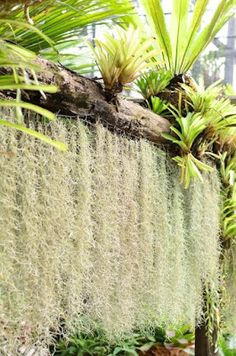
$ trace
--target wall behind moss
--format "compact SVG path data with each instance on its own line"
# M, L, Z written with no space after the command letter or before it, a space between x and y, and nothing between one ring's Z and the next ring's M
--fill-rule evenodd
M30 137L4 128L0 129L0 341L2 352L13 356L20 344L31 344L46 345L52 342L52 336L60 332L68 333L80 330L88 331L98 326L102 327L110 338L119 338L136 328L147 329L160 325L178 324L184 322L194 325L195 317L200 321L202 304L202 287L206 280L217 280L219 251L218 234L219 225L218 216L219 183L215 172L205 177L204 184L196 181L187 192L180 187L178 170L164 152L143 140L132 140L112 133L98 124L92 131L80 122L71 124L62 121L43 127L39 123L37 128L69 144L69 152L62 153Z

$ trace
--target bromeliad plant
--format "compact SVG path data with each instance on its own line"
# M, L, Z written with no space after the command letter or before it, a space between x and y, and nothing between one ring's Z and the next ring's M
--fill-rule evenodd
M198 113L193 113L189 112L186 117L182 116L178 116L175 111L172 111L175 116L176 120L177 127L173 125L170 128L173 134L163 134L163 137L175 144L179 146L181 154L173 158L181 169L181 181L187 189L189 185L191 180L191 179L197 177L202 181L202 171L211 171L212 168L195 157L192 151L194 144L199 137L203 133L207 126L203 116Z
M141 75L139 79L135 82L139 90L140 95L141 93L144 98L144 99L148 100L152 97L155 97L159 93L166 88L173 76L172 75L170 71L167 71L163 68L159 68L157 67Z
M162 135L180 148L180 155L176 156L174 159L181 168L181 180L187 189L189 185L191 178L197 177L202 180L201 172L211 170L210 166L200 161L204 155L213 153L213 156L226 151L233 155L235 151L236 139L236 106L232 104L229 99L223 97L219 97L222 91L222 87L218 82L213 84L205 90L202 88L197 91L188 86L183 85L186 94L185 99L185 110L187 114L181 112L181 102L178 109L172 105L167 105L167 108L171 113L175 120L171 127L172 135L166 134Z
M142 33L137 29L132 26L130 26L127 30L117 27L112 34L108 33L104 34L103 40L95 39L95 48L91 45L97 64L102 76L108 100L112 99L116 94L121 92L124 86L134 81L140 74L143 70L151 65L150 59L157 56L157 51L153 47L153 38L143 38Z

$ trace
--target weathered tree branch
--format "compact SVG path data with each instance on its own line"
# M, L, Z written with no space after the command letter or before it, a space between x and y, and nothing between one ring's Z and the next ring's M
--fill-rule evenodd
M38 75L39 81L43 83L50 83L55 84L59 87L59 92L55 94L46 94L45 100L39 92L31 91L23 92L24 100L40 105L60 115L65 115L83 118L92 122L99 120L113 129L137 136L143 137L155 143L165 142L160 133L169 131L170 124L168 120L155 114L149 110L142 107L139 104L120 98L118 107L113 104L106 101L101 85L93 80L83 77L60 66L43 59L37 60L41 67L41 71Z

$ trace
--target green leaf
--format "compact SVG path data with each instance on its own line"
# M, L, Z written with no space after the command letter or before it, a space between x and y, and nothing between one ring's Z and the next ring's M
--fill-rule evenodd
M51 139L43 134L28 128L20 124L13 123L5 120L0 119L0 125L1 125L14 129L18 130L24 133L29 134L34 137L39 139L44 142L53 146L59 150L63 151L67 151L67 147L64 143L54 140Z
M140 0L144 7L146 11L147 19L148 24L152 26L154 35L155 34L159 47L162 52L164 63L167 69L173 69L172 56L172 48L171 44L170 35L168 31L165 19L165 15L160 0Z
M0 98L0 107L20 107L26 109L31 110L45 117L50 120L55 120L56 118L55 114L45 109L33 104L21 101L11 100L1 100Z
M172 7L171 26L171 36L170 34L172 44L173 54L173 65L174 73L177 73L180 66L180 62L183 54L185 42L186 35L186 31L188 24L189 1L190 0L172 0L172 4L173 8Z

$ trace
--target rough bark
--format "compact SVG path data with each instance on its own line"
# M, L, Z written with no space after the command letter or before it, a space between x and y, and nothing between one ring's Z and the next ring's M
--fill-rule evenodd
M218 351L216 351L214 346L210 343L206 330L207 330L205 325L204 324L200 325L202 326L196 327L195 332L195 356L217 356L219 355ZM213 337L213 344L215 344L217 337L217 333L215 330Z
M169 131L170 124L168 120L155 114L149 110L142 107L138 104L123 98L119 99L118 106L106 101L101 84L93 80L83 77L60 66L43 59L37 59L38 63L40 64L41 70L38 74L39 81L43 83L49 83L56 84L60 90L55 94L46 94L45 100L39 92L31 91L23 92L23 99L42 106L60 115L64 115L78 117L93 122L99 120L107 125L112 129L124 132L128 134L143 137L155 143L165 142L160 133Z

